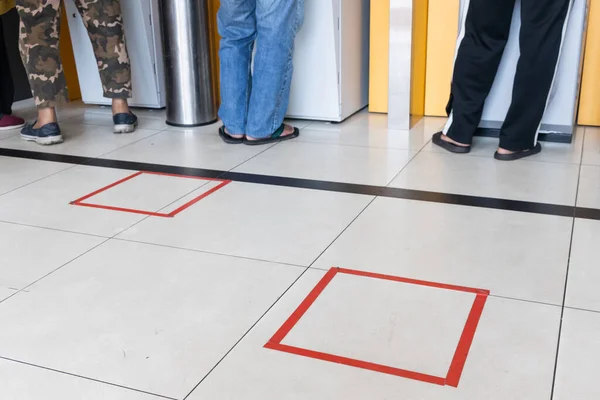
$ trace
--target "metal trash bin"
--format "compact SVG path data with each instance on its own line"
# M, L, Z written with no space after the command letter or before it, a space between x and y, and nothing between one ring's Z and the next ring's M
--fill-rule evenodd
M174 126L191 127L211 124L217 121L217 106L216 89L213 80L213 70L211 62L210 41L210 34L208 20L208 7L207 0L159 0L166 80L167 124Z

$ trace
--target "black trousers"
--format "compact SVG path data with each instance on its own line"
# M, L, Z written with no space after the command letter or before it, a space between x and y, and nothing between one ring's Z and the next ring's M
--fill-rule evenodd
M511 104L500 133L500 147L513 151L526 150L535 146L539 130L554 80L568 16L573 0L521 0L520 57L517 66ZM449 120L443 132L459 143L470 144L480 122L485 102L493 84L508 38L516 0L464 0L469 2L469 7L460 36L454 70L450 101L448 109Z
M0 114L12 114L12 106L14 98L14 85L10 69L7 50L6 48L3 29L2 16L0 16Z

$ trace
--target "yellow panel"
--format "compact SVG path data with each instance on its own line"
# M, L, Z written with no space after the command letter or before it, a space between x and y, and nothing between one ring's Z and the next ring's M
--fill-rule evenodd
M458 35L459 0L429 0L427 47L426 76L425 101L425 116L446 116L445 108L449 98L453 67L456 39Z
M62 19L60 37L60 51L63 67L68 89L69 101L81 99L81 92L78 78L69 29L66 16L65 7L62 7Z
M582 125L587 125L600 126L600 79L598 79L598 71L600 71L600 3L595 0L591 2L587 35L582 82L578 123Z
M416 115L420 116L424 115L425 107L426 71L427 53L428 8L429 0L415 0L413 3L413 19L412 42L412 63L411 86L411 115Z
M389 50L390 4L390 0L376 0L371 2L370 45L370 69L369 92L369 111L374 112L387 113L388 109Z

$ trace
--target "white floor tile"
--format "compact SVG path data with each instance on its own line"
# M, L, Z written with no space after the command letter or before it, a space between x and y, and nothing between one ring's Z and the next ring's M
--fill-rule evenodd
M388 118L387 114L375 113L369 113L367 109L364 109L349 117L344 121L340 123L336 123L317 121L310 123L308 127L312 129L331 130L336 131L357 128L361 128L366 131L372 129L388 129Z
M565 309L563 320L554 394L553 399L558 400L587 399L600 399L600 386L596 383L600 372L600 334L600 314L576 310Z
M598 282L600 282L600 271L598 260L600 257L600 221L577 219L575 222L568 280L566 299L565 306L600 311L600 293L598 289Z
M584 134L585 128L579 127L576 131L572 143L568 144L563 143L541 142L543 150L540 154L528 158L528 161L535 161L578 164L581 162ZM494 152L498 149L498 138L480 137L474 137L473 146L471 152L466 156L480 156L493 158ZM447 151L431 143L424 147L424 151L429 151L445 153Z
M1 140L4 139L14 136L18 135L20 131L20 129L12 129L10 130L1 130L0 133L0 147L4 147Z
M135 132L130 134L116 134L112 133L112 128L103 126L89 125L84 125L73 122L75 120L71 119L61 124L61 130L65 141L63 143L51 146L43 146L22 140L19 136L14 136L0 141L0 147L22 150L89 157L97 157L142 139L156 134L158 130L139 129Z
M585 165L591 165L600 166L600 128L590 127L585 127L585 142L583 152L583 158L582 163Z
M96 237L69 233L0 222L0 282L0 288L22 289L30 284L101 243L104 239Z
M141 215L70 205L73 201L131 175L134 171L78 166L49 177L32 184L6 194L0 197L0 220L36 226L104 236L112 236L122 231L145 217Z
M53 400L139 400L160 400L160 397L142 393L69 375L8 360L0 359L0 398L14 400L38 400L42 399Z
M575 205L579 166L574 164L568 164L529 162L500 163L492 158L476 157L465 157L458 155L433 152L420 152L389 186L395 187L438 192L517 200L568 205Z
M310 124L313 122L309 120L292 119L288 119L286 118L284 122L285 123L293 126L298 128L302 130Z
M418 151L429 141L431 136L438 128L435 119L422 119L418 124L409 131L394 130L390 130L386 128L370 128L366 129L362 126L354 124L333 126L314 124L304 129L298 141L320 143L396 149L402 149ZM440 124L442 123L437 119Z
M87 112L82 115L68 120L68 123L72 124L87 125L95 125L110 128L113 126L113 121L111 113L97 112ZM168 129L169 125L166 124L164 116L159 114L155 117L151 117L148 113L143 113L143 115L139 115L138 124L139 129L152 130L161 130Z
M193 388L294 281L303 272L300 268L119 241L112 241L103 245L31 287L29 293L20 293L0 305L0 320L4 322L0 334L0 355L5 357L141 390L181 399Z
M233 182L204 199L174 219L150 218L123 233L118 237L139 241L218 253L307 266L336 238L372 199L368 196L354 195Z
M239 172L319 180L383 186L388 184L410 160L414 153L407 150L402 150L309 143L297 142L286 142L275 146L233 170Z
M313 304L284 339L283 344L311 350L440 377L447 375L475 298L475 294L345 274L337 274Z
M28 184L40 179L71 167L71 164L50 162L15 158L9 157L0 157L0 195Z
M577 205L580 207L593 208L600 209L600 166L594 166L582 165L579 184L579 190L577 200Z
M188 400L218 399L223 400L299 400L312 399L383 400L400 398L426 400L472 400L476 399L497 400L515 399L544 400L550 398L560 315L560 308L497 298L489 298L474 338L458 388L439 386L398 377L267 349L262 347L279 328L322 276L324 272L312 270L307 272L190 396ZM342 307L338 309L340 313L352 314L353 310ZM395 332L402 336L401 330L411 328L398 326ZM403 303L401 307L419 306L417 304ZM414 348L417 357L422 349ZM365 298L372 293L360 293Z
M494 295L558 304L562 304L571 233L572 219L542 215L384 198L377 198L313 266L318 268L327 269L333 266L344 268L370 271L405 277L491 290Z
M230 170L267 149L269 147L236 145L236 146L224 143L217 133L217 125L186 130L176 129L167 130L152 137L122 148L103 157L104 158L180 166L221 170Z

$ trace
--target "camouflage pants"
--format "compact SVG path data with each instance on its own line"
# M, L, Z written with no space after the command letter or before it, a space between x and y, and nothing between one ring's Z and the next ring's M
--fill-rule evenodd
M59 50L59 37L61 21L61 0L17 0L17 9L21 18L20 35L20 46L21 54L29 79L35 102L38 107L53 107L63 102L68 98L65 78ZM120 0L74 0L78 10L82 17L89 35L96 58L105 98L131 98L131 75L129 59L126 47L121 13Z

